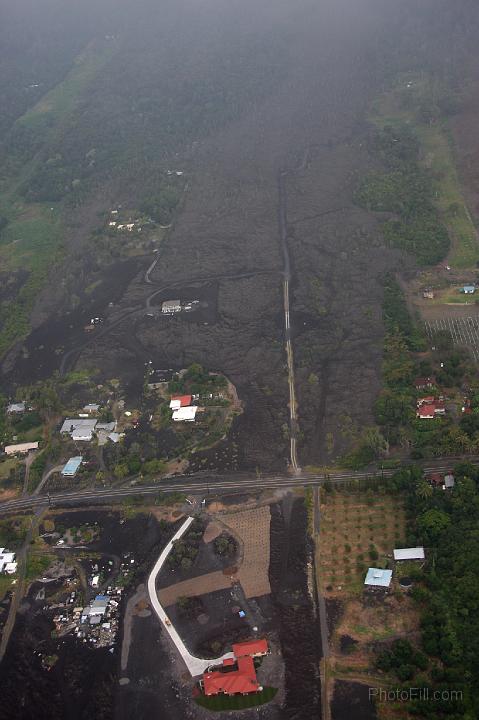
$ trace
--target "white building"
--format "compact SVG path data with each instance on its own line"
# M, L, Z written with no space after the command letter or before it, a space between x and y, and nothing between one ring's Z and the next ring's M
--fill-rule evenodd
M162 313L166 314L170 314L182 311L181 310L181 303L179 299L177 300L167 300L162 303Z
M192 422L195 421L196 411L197 413L198 407L196 406L188 406L186 407L181 407L175 410L172 415L172 419L177 422L180 421Z
M15 553L9 551L4 548L0 548L0 573L5 572L8 574L12 574L16 572L17 568L17 563L15 560Z
M69 433L74 441L90 441L91 442L97 421L94 419L74 418L67 418L63 424L60 431L62 434Z
M394 560L398 561L405 560L424 560L425 558L424 547L414 547L412 548L402 548L394 550Z
M8 455L23 454L27 454L30 450L34 450L38 449L39 445L38 441L36 442L22 443L18 444L5 446L4 452Z
M7 406L7 413L11 414L24 413L26 409L26 405L24 401L19 403L12 403Z

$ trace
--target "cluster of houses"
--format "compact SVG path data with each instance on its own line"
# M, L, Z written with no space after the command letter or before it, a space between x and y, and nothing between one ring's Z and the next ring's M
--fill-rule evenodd
M124 223L118 222L118 219L110 219L108 222L108 226L113 229L115 229L120 232L125 230L131 233L136 228L137 232L141 232L141 225L138 225L139 221ZM112 210L111 213L112 218L118 218L119 210Z
M176 422L183 421L190 422L194 422L198 409L198 405L192 405L193 397L192 395L171 395L169 406L172 411L172 419Z
M104 444L109 440L116 443L123 437L121 433L116 432L116 422L101 422L96 418L91 416L97 413L99 409L99 404L89 404L83 407L83 412L76 418L66 418L63 423L60 430L62 435L69 434L73 441L78 441L89 442L96 436L100 445Z
M233 643L231 656L224 659L221 667L205 672L199 684L205 696L212 696L222 694L229 695L244 695L262 691L262 687L258 681L254 662L254 658L265 656L269 653L268 642L264 639Z
M364 582L364 584L368 590L387 590L390 586L393 574L393 570L372 567L368 569ZM412 548L402 548L394 550L394 559L396 562L407 561L424 561L425 558L424 547L414 547Z
M109 587L105 594L98 595L85 607L80 606L74 607L73 604L76 598L76 592L72 593L69 599L64 605L65 609L53 618L55 629L60 637L73 631L79 639L83 639L83 642L88 642L98 648L113 646L118 632L119 616L119 608L122 591L122 587Z

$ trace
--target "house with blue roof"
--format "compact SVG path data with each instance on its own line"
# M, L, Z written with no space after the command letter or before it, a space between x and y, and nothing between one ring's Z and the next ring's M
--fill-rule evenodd
M77 472L83 460L83 456L76 456L70 458L61 471L61 474L66 477L73 477Z

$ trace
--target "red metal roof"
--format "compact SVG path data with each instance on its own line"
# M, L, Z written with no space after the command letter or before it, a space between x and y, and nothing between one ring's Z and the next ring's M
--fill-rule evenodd
M171 395L171 400L180 401L180 407L185 407L190 405L191 404L192 396L190 395L173 395L172 397Z
M434 416L435 412L435 405L431 405L429 404L419 407L417 410L417 416L421 418L430 418Z
M215 695L220 693L224 693L230 695L240 693L244 694L258 691L260 687L256 677L256 673L252 657L243 657L238 659L238 669L234 671L228 672L214 671L210 673L204 673L203 678L203 687L205 695ZM222 664L226 665L226 661Z
M261 639L259 640L252 640L234 644L232 646L233 653L237 659L238 658L248 656L263 655L268 653L268 645L266 639Z

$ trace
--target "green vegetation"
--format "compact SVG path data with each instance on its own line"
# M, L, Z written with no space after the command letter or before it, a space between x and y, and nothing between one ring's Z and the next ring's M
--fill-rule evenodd
M43 574L48 568L51 564L52 560L50 556L44 555L38 555L30 552L27 558L26 569L26 580L32 580L38 577Z
M19 516L1 520L0 521L0 545L9 549L14 550L22 545L26 537L28 527L30 523L30 516Z
M449 251L449 237L434 201L434 183L427 171L419 166L419 142L409 126L399 124L394 127L387 125L377 131L374 150L388 170L384 173L377 173L365 179L356 192L356 201L369 210L393 213L397 219L387 220L382 227L384 238L391 245L414 255L418 262L423 265L432 265L442 260Z
M414 679L414 684L429 686L433 690L455 689L463 694L461 698L439 703L414 701L409 709L415 716L427 718L447 717L456 718L476 718L479 712L479 617L478 613L479 581L479 537L477 530L479 519L479 472L473 465L461 464L454 468L456 484L452 491L444 492L440 487L427 494L421 492L422 471L417 468L402 469L392 477L394 485L405 494L408 520L408 546L423 545L427 548L427 562L423 570L417 570L415 576L416 585L412 594L421 609L422 653L402 642L400 647L394 644L390 652L380 654L377 665L403 681ZM416 676L419 671L424 673L429 665L428 675Z
M275 696L278 689L271 687L264 687L262 691L257 693L252 693L247 695L233 696L222 695L212 696L206 696L202 695L195 697L195 702L199 705L211 711L216 711L239 710L253 707L261 705L271 701Z
M436 78L425 73L419 76L412 75L400 76L395 86L376 101L371 118L381 138L385 133L404 146L402 138L405 128L417 147L413 150L410 139L404 148L410 152L404 155L398 172L394 165L385 173L369 178L360 189L358 198L361 203L374 210L386 210L399 214L399 224L386 223L385 236L392 243L413 252L422 264L431 264L442 259L448 250L444 227L448 230L452 245L449 263L456 268L473 268L479 256L476 230L464 200L455 164L454 153L447 123L459 106L458 95ZM410 222L410 209L424 201L423 210L435 210L424 215L424 221ZM406 211L407 220L404 224L405 209L402 204L411 200L413 204ZM433 243L429 249L424 245L429 240ZM394 148L388 148L393 155L397 155ZM410 188L406 187L408 180L412 183Z
M202 404L208 404L208 395L217 393L227 387L227 380L223 375L217 374L211 374L203 369L199 363L193 363L182 376L171 381L168 386L169 393L178 394L196 394L200 396ZM212 398L214 404L218 404L218 398Z

